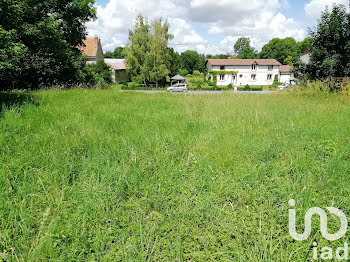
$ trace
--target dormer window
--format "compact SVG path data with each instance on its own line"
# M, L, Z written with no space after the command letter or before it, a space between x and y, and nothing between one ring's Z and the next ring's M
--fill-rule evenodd
M220 66L220 70L223 71L225 71L225 66Z
M273 69L273 65L269 65L268 67L268 71L272 71Z
M255 71L257 68L257 64L255 62L252 66L252 70Z

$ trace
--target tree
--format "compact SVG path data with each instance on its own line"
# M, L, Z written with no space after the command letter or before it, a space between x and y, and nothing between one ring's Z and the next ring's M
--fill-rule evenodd
M275 38L273 39L263 47L261 52L260 53L260 58L265 59L275 59L279 61L280 63L293 65L297 60L299 53L299 49L296 40L293 38L289 37L284 39Z
M129 40L124 52L127 63L128 73L132 80L139 83L144 83L146 86L151 83L155 83L157 87L160 82L165 81L169 73L168 65L169 65L167 60L169 56L168 49L168 42L173 36L169 32L169 24L160 20L156 20L151 23L146 18L141 15L139 15L136 20L134 30L129 30Z
M308 68L308 72L313 79L325 78L329 76L350 76L350 65L349 61L350 53L350 15L346 10L345 5L333 5L331 12L327 9L323 12L316 29L310 33L312 39L311 44L312 53L311 58L311 64Z
M201 57L197 51L194 51L188 50L181 54L181 58L185 69L191 74L192 74L194 70L199 70L197 71L203 72L205 69L205 61L204 57Z
M94 0L62 0L40 1L16 0L8 0L6 1L0 1L0 11L1 9L0 22L1 40L0 49L1 61L5 61L6 64L2 63L0 67L0 85L2 89L25 88L36 88L40 86L50 86L54 84L73 84L81 80L82 74L81 54L77 47L86 36L86 32L85 23L95 18L95 10L93 6Z
M146 54L145 67L144 65L143 70L147 70L149 75L149 81L155 83L157 88L161 81L165 82L164 81L169 74L169 71L167 67L168 49L168 41L173 38L173 35L169 34L169 24L160 20L155 20L152 24L152 30L149 45L149 50Z
M238 56L243 50L251 47L250 43L250 38L244 37L240 37L242 38L239 38L236 42L234 46L234 53Z
M253 59L258 58L258 53L254 48L250 47L245 47L243 50L242 49L238 55L238 58L241 59Z
M208 54L210 55L206 55L206 59L227 59L229 56L229 54L222 54L212 55Z
M311 50L312 40L312 38L311 37L307 37L302 41L297 43L298 49L299 54L306 52L310 50Z
M96 85L101 85L102 87L107 86L113 82L111 74L111 69L108 65L103 62L105 61L97 61L97 63L95 64L90 64L86 66L87 79L89 83L90 84L95 86Z
M107 58L124 59L125 57L124 52L123 54L124 48L125 47L116 47L114 51L110 51L105 53L104 56L106 58Z
M180 69L183 67L181 57L179 53L175 52L176 51L172 48L168 47L167 52L167 60L166 58L167 67L171 76L174 76L178 74Z
M150 26L147 18L145 18L141 15L139 15L136 20L135 24L134 29L129 31L129 41L126 48L124 52L129 75L132 81L147 84L148 75L146 70L144 70L145 62L145 54L149 51L150 31Z

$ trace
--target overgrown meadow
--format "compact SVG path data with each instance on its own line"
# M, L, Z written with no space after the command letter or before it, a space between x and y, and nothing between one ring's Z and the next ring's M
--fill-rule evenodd
M314 219L313 233L308 240L301 242L293 240L288 233L288 201L293 198L297 201L299 231L303 230L303 218L306 210L312 207L336 206L350 217L349 181L350 173L350 102L337 96L313 96L291 94L253 95L218 94L214 95L150 94L120 92L115 88L108 90L53 90L12 94L0 94L2 105L0 120L0 253L0 260L11 261L290 261L312 261L312 244L315 240L321 246L339 247L348 239L348 233L344 239L334 242L326 242L319 233L319 219ZM339 224L336 218L329 215L329 232L337 231Z

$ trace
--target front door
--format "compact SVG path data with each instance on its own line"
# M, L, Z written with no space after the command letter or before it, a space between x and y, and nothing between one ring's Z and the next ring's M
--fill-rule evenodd
M235 85L236 85L237 81L237 75L232 75L232 84Z

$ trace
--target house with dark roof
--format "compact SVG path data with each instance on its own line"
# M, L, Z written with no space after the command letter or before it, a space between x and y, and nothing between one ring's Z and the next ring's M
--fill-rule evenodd
M95 63L98 61L103 61L104 59L104 55L102 47L100 38L96 37L94 38L88 38L84 40L83 41L83 45L78 47L81 52L83 53L86 63L89 64Z
M231 84L234 86L253 85L272 85L276 75L279 80L284 80L280 82L289 82L292 80L292 76L291 72L288 76L287 72L283 72L283 77L281 74L280 68L285 71L288 68L281 66L283 65L274 59L210 59L207 61L208 77L213 81L215 71L218 71L217 76L217 86L226 86Z

